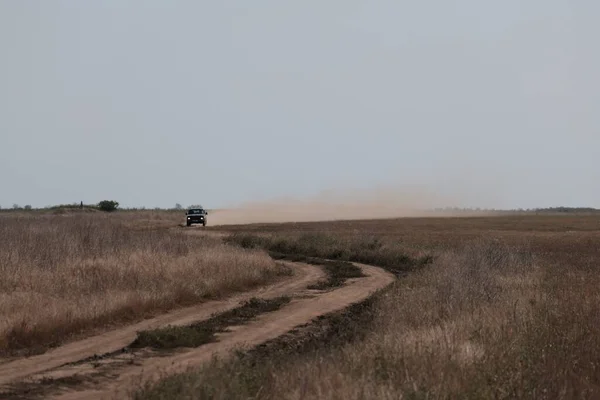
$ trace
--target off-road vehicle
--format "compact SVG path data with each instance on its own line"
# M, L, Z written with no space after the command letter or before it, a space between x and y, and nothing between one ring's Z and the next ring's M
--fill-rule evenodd
M206 227L208 212L201 208L193 208L186 211L186 224L188 227L194 224L201 224Z

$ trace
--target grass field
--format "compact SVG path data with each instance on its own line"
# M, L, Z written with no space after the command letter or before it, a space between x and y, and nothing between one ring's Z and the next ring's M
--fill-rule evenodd
M170 309L245 290L275 279L288 272L278 266L265 251L257 249L243 249L222 243L218 238L185 236L174 220L182 220L181 215L175 217L174 213L138 212L111 214L95 212L57 215L36 213L6 213L0 217L0 356L38 353L76 337L80 337L125 323L129 323Z
M363 304L307 328L311 335L289 335L260 348L162 381L157 385L140 389L136 398L287 399L357 399L540 398L598 398L600 394L600 288L600 216L543 216L539 215L484 218L441 218L238 226L227 227L235 235L229 241L245 248L287 249L308 256L336 255L343 260L364 257L385 267L407 272L394 285ZM413 262L429 256L431 262L423 263Z

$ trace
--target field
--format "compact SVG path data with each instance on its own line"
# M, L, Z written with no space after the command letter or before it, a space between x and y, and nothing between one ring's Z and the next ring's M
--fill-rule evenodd
M330 399L399 398L423 399L470 398L598 398L600 394L600 294L598 290L600 282L600 218L596 216L508 216L488 218L411 219L241 226L228 227L229 231L265 236L274 235L266 246L284 240L300 251L320 253L323 248L351 258L358 241L370 247L373 260L393 259L400 252L411 255L433 255L433 263L408 274L356 312L333 319L342 325L334 329L327 323L317 327L308 341L293 335L232 360L218 361L198 370L169 378L157 385L138 392L138 398L166 398L174 394L199 398Z
M126 213L118 215L108 215L101 213L58 215L11 214L0 216L0 331L0 357L40 353L68 341L139 320L179 307L199 303L212 298L219 298L277 279L288 272L279 267L264 251L239 249L222 243L217 237L192 237L177 230L167 230L165 226L177 228L170 213Z
M600 273L600 215L531 215L455 218L410 218L377 220L238 225L192 229L177 228L176 215L158 212L139 214L132 212L118 215L0 216L0 266L3 278L0 288L2 350L7 356L42 351L78 335L87 335L182 306L245 291L260 284L284 279L290 272L273 261L281 258L318 264L330 277L319 285L319 296L333 295L352 278L351 286L360 287L363 278L348 266L355 262L377 266L395 275L397 279L368 298L342 310L327 313L294 330L224 358L216 358L190 370L138 386L131 396L141 399L190 398L233 399L333 399L566 398L600 398ZM208 332L197 346L214 339L213 332L224 331L232 314L238 320L243 310L217 315L205 322L175 330L145 333L151 339L167 337L170 346ZM287 299L274 307L284 313L302 301ZM244 319L252 327L260 309Z

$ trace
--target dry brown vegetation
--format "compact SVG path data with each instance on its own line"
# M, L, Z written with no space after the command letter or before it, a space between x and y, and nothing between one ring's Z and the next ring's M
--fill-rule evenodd
M237 232L275 233L297 244L301 237L321 237L324 243L354 243L361 236L378 238L382 244L378 250L381 259L387 259L386 252L429 253L435 257L432 264L409 273L367 305L369 318L339 318L335 329L324 327L322 340L315 340L313 331L310 346L287 344L223 361L217 361L199 370L169 378L137 393L137 398L178 398L349 399L380 398L384 399L513 398L600 398L600 273L600 218L596 216L521 216L513 217L451 219L414 219L271 225L231 228Z
M64 342L75 336L81 336L119 324L136 321L178 306L189 305L249 288L277 278L281 273L288 273L277 265L264 251L235 248L215 238L185 235L181 229L163 229L162 225L176 227L174 220L182 221L180 214L176 217L171 213L106 213L54 215L16 213L0 216L0 355L25 354L41 351Z

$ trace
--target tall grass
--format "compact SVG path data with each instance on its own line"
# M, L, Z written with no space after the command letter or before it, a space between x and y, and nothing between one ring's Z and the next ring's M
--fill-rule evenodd
M264 251L242 249L224 244L219 239L207 237L192 237L176 231L145 229L134 229L131 219L122 216L95 213L87 215L47 216L2 216L0 224L0 355L38 352L82 334L111 325L138 320L161 311L242 290L276 278L282 271Z
M378 296L369 309L373 319L359 326L350 320L336 330L361 331L360 340L331 348L329 337L307 350L235 357L229 361L216 361L198 370L166 379L156 386L138 391L136 398L154 399L167 398L175 393L182 398L238 399L247 398L276 399L429 399L598 398L600 394L600 293L598 289L600 278L594 266L573 268L551 262L551 258L536 258L529 250L490 239L479 239L441 254L430 266L412 273Z

